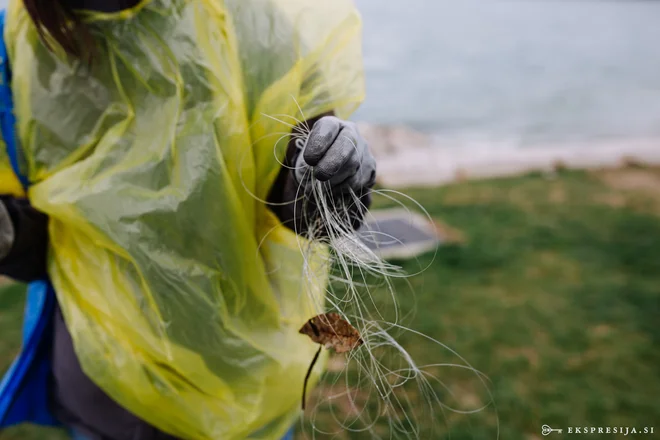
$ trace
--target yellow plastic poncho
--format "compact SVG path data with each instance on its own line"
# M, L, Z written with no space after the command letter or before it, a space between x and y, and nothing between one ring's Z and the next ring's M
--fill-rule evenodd
M20 0L10 1L5 34L13 73L13 88L23 169L33 184L28 193L33 206L50 216L50 274L84 371L117 402L160 429L185 439L280 439L299 414L304 377L317 346L296 330L318 311L310 298L324 294L321 268L315 281L307 286L298 238L280 224L264 202L279 170L287 142L275 143L289 127L263 116L300 115L296 101L307 119L331 110L346 118L363 99L359 16L349 0L146 0L134 9L116 14L85 13L96 38L97 52L91 69L43 46ZM16 180L6 178L6 156L2 156L0 192L16 192Z

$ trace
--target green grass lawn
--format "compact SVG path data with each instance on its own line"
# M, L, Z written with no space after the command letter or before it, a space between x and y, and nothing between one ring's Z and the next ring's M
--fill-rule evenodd
M487 377L495 405L475 414L437 413L440 428L435 438L468 439L495 439L499 423L499 438L507 440L540 440L542 424L560 428L570 426L652 426L660 434L660 169L630 168L599 173L565 172L553 178L536 175L500 180L464 183L442 188L406 191L440 221L462 232L463 242L442 247L433 261L431 255L402 265L409 271L431 264L424 273L409 280L394 282L400 292L415 291L415 295L399 295L403 309L416 311L404 323L448 345ZM17 286L9 286L0 291L0 368L6 367L19 348L22 293ZM467 406L482 399L464 373L447 367L434 372ZM401 341L418 363L433 363L448 356L438 346L404 335ZM52 432L30 429L0 433L0 439L58 439ZM367 438L365 434L345 433L334 438ZM592 438L625 438L596 435ZM554 433L547 438L564 438Z

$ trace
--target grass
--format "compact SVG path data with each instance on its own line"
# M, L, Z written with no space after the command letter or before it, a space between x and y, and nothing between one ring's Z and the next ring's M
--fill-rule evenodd
M499 419L499 438L509 440L540 440L542 424L565 429L569 426L653 426L660 433L660 220L660 169L631 168L600 172L564 172L552 178L536 175L500 180L463 183L438 189L406 190L436 218L461 232L466 241L442 247L434 260L424 255L419 262L402 263L407 270L416 271L419 265L432 264L426 272L409 280L416 295L401 295L402 308L415 311L406 324L445 343L465 358L471 365L488 376L497 412L490 408L473 415L437 414L442 426L437 438L466 439L495 439ZM7 286L0 293L0 368L6 367L20 346L21 287ZM436 374L468 404L481 398L469 380L451 369L441 369ZM402 342L419 363L433 363L445 355L437 346L404 337ZM29 428L0 434L1 440L18 439L25 440L58 438L53 432ZM333 437L339 439L367 438L363 435L345 432ZM400 291L410 291L403 282L399 283ZM328 389L318 388L317 396Z

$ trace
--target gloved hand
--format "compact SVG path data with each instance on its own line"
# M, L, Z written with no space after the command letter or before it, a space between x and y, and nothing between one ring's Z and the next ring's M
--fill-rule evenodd
M29 282L47 277L47 256L49 243L48 230L48 217L32 207L27 199L14 197L9 195L0 195L0 274L22 282Z
M308 177L312 175L319 181L328 182L333 191L345 192L351 188L356 194L361 195L374 185L376 176L376 162L368 147L367 143L359 133L355 123L342 120L333 116L327 116L318 120L314 125L305 144L298 147L302 150L298 155L295 165L294 175L297 182L307 188L312 180Z

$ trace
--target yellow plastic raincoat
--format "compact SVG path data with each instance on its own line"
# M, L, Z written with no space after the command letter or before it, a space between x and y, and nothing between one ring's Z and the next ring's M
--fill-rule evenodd
M264 202L279 170L287 142L276 142L291 128L263 115L286 119L286 115L310 118L330 110L346 118L363 99L359 16L349 0L145 0L134 9L116 14L85 13L98 45L92 68L70 60L59 50L49 51L41 41L20 0L10 1L5 34L11 64L22 170L32 183L28 194L33 206L50 216L49 272L84 371L119 404L160 429L185 439L280 439L298 415L304 376L317 346L296 330L318 310L325 287L322 266L304 267L298 237L283 227ZM19 193L5 154L0 155L0 193Z

